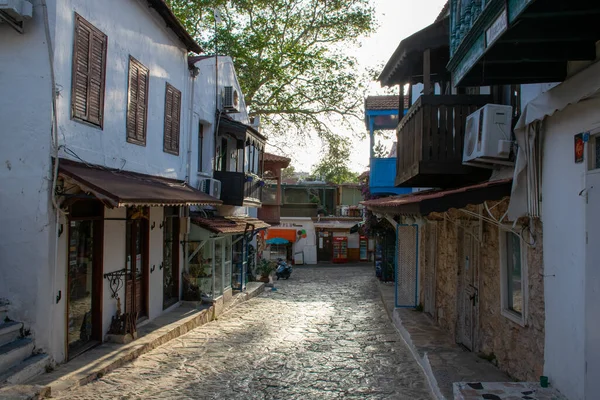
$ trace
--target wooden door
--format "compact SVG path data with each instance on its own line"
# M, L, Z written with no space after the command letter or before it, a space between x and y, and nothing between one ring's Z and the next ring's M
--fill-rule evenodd
M148 298L147 294L148 288L148 249L149 237L148 222L149 210L146 208L130 208L127 213L126 244L126 260L127 272L126 277L127 281L126 286L126 303L125 308L127 313L137 313L138 319L148 316Z
M423 280L424 280L423 291L423 306L426 313L435 318L436 314L435 294L436 288L436 264L437 242L437 222L428 221L425 228L425 246Z
M476 351L476 338L478 330L479 316L479 283L480 244L478 240L479 236L479 223L471 221L464 221L459 228L458 235L458 290L457 297L458 319L457 342L463 345L468 349L472 351Z

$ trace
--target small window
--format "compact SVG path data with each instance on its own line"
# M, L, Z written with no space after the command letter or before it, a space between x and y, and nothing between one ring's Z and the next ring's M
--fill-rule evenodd
M501 231L501 241L500 245L501 257L501 286L502 314L508 318L524 326L526 322L527 300L527 267L526 248L523 244L521 238L512 232Z
M203 172L203 163L204 133L204 128L202 124L200 122L198 132L198 162L197 171L199 172Z
M168 83L166 85L165 101L164 140L164 151L171 154L179 155L180 122L181 102L181 92Z
M75 25L72 75L71 112L73 119L84 121L102 128L103 124L103 109L106 66L107 36L79 15L75 13Z
M127 117L127 124L126 129L128 142L140 145L146 145L147 115L149 70L137 60L130 56L129 65L129 79Z

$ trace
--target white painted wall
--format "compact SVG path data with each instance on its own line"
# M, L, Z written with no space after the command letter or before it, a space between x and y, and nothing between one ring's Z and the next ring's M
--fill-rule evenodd
M58 117L61 127L60 139L62 144L88 162L114 168L180 179L184 179L186 174L186 147L188 131L187 111L189 82L186 49L173 32L165 26L165 22L142 0L104 0L100 2L84 0L62 0L58 3L55 42L55 60L56 82L62 89L58 102ZM71 119L71 78L74 34L73 28L75 12L108 36L106 79L104 109L104 130ZM146 147L126 142L126 125L129 55L134 57L150 70ZM165 87L167 82L182 92L182 107L180 141L180 156L163 152ZM62 152L62 156L72 158L68 153Z
M51 311L55 301L55 295L52 291L53 271L48 260L53 260L57 234L53 220L53 212L49 204L50 150L51 93L49 61L40 0L34 0L33 19L25 23L26 34L19 34L6 23L0 24L0 125L0 133L5 140L0 148L0 206L3 211L0 216L0 296L8 298L12 303L9 313L10 318L24 322L27 328L31 328L38 347L45 349L49 348L53 322ZM51 3L49 9L50 25L54 24L54 10Z
M104 223L104 252L103 257L104 273L114 272L125 268L126 258L126 222L123 220L106 220ZM117 305L116 299L112 298L112 293L107 280L105 279L103 285L103 327L102 331L104 336L110 327L112 317L116 315ZM120 218L125 219L127 215L125 208L113 209L109 209L105 208L105 218ZM119 290L118 295L121 300L121 312L125 312L125 289L124 286Z
M159 228L163 221L164 215L164 209L161 207L150 207L150 223L149 242L149 319L155 318L163 312L163 269L160 268L160 264L163 262L164 242L164 229ZM154 223L154 229L151 228ZM155 271L151 272L153 267Z
M195 89L194 88L193 123L191 168L192 174L190 181L193 187L197 187L198 178L212 177L215 151L214 147L216 111L215 60L212 56L195 62L195 66L200 70L194 81ZM235 71L232 60L229 56L218 57L218 88L220 97L224 86L233 86L240 95L240 112L228 114L232 118L245 124L249 122L245 101ZM198 131L200 122L204 127L204 138L203 147L204 151L202 173L198 173ZM219 96L219 107L221 101Z
M50 34L54 48L53 57L56 77L58 134L62 157L75 158L64 150L70 149L86 162L138 172L184 179L186 172L191 80L188 73L187 52L181 42L144 0L104 0L100 2L84 0L47 0ZM25 34L19 34L6 24L0 24L0 116L2 137L11 137L0 149L0 206L5 211L0 218L0 293L12 302L10 317L25 322L36 338L36 346L48 352L59 362L64 359L66 290L67 223L63 218L64 232L58 240L49 193L51 142L51 96L50 67L41 0L34 0L33 19L25 23ZM71 76L75 11L108 36L107 64L103 130L70 119ZM128 62L130 54L150 69L147 143L145 147L127 143L125 131ZM182 91L182 107L179 157L163 152L164 101L166 81ZM124 268L125 252L125 223L121 221L105 221L104 273ZM117 305L105 282L103 298L103 332L107 331ZM163 281L159 272L151 275L152 290L160 298L151 297L150 316L156 316L162 309L162 283L157 293L158 283ZM162 261L162 232L151 233L152 261ZM126 209L106 210L106 216L124 218ZM162 210L153 209L152 218L162 219ZM60 289L63 297L57 305L55 299Z
M586 163L575 164L573 155L574 135L581 132L600 127L600 116L597 111L600 106L600 100L594 99L571 106L547 119L544 141L542 194L543 198L542 206L544 230L545 301L546 305L545 373L552 383L556 387L570 399L575 400L584 399L585 349L585 297L586 259L585 215L586 208L585 197L578 194L585 188ZM589 358L600 356L589 354Z
M304 252L304 264L317 264L316 249L316 236L314 224L311 218L297 217L282 217L280 221L280 227L298 230L304 229L306 232L307 238L300 238L293 244L292 253L300 252ZM299 226L293 226L295 225L301 225Z

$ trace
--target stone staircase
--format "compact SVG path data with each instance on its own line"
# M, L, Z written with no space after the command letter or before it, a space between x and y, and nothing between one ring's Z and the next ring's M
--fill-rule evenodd
M23 327L23 323L10 320L8 317L9 308L9 304L6 300L0 299L0 386L20 384L44 372L50 363L50 358L47 354L35 352L35 344L32 338L28 337L24 337Z

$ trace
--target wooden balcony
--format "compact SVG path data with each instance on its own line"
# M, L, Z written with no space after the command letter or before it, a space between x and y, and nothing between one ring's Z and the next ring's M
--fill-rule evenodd
M254 180L252 181L246 181L245 173L241 172L218 171L214 171L213 178L221 181L221 199L224 205L241 206L260 207L261 203L261 195L262 187L260 183Z
M428 187L449 188L479 182L489 177L489 170L466 166L462 165L463 145L466 119L468 115L484 105L492 102L491 96L483 95L425 95L418 98L398 125L397 162L395 185L399 187Z

